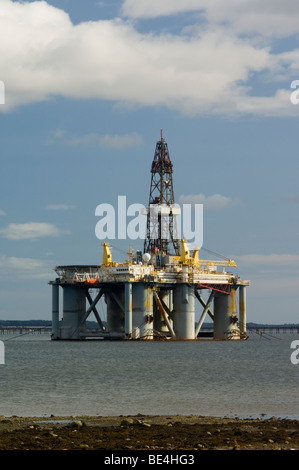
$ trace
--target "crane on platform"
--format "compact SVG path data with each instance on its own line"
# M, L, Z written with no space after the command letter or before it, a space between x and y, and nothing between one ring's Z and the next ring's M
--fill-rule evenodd
M187 240L181 239L181 252L180 259L182 264L194 265L198 268L205 266L221 266L225 267L227 266L238 267L234 260L231 259L218 261L219 260L209 260L199 259L199 248L195 248L193 252L192 257L186 241Z

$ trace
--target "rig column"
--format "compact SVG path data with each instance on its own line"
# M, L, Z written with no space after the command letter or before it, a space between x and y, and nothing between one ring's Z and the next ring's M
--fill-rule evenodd
M57 284L52 284L52 339L57 339L59 334L59 285Z
M169 332L169 328L166 321L158 307L155 301L154 308L154 329L160 333L166 334ZM169 311L170 312L172 312L173 306L172 297L172 290L168 289L170 290L161 290L158 294L160 300L165 304ZM172 320L169 319L168 321L172 328ZM167 311L166 314L167 316Z
M239 322L240 334L246 334L246 287L242 285L239 288Z
M230 294L221 294L217 293L214 298L214 339L219 339L223 340L228 339L240 339L240 333L237 324L236 294L236 289L232 287Z
M107 318L108 330L112 338L121 338L125 336L125 313L124 302L125 304L124 295L124 286L110 286L107 290L106 296L107 310Z
M81 339L80 335L81 331L85 329L85 322L83 321L86 313L86 294L85 296L86 289L79 287L67 285L68 286L63 287L63 325L61 329L61 339Z
M129 337L132 333L132 283L126 281L125 286L125 334Z
M174 290L173 301L173 310L174 308L173 323L174 331L177 339L195 339L195 308L194 289L191 285L182 283L176 286Z
M152 289L145 284L147 283L137 282L133 284L132 309L132 339L153 339L153 296Z

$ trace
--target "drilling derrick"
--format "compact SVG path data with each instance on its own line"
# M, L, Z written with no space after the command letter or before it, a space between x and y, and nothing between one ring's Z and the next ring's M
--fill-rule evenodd
M246 328L246 287L251 284L225 268L238 267L233 260L229 259L219 261L200 259L199 248L189 251L188 241L178 236L180 232L180 208L174 203L173 176L173 167L169 154L168 147L161 132L161 139L157 142L151 169L151 181L148 207L146 211L147 219L146 236L143 253L130 247L129 258L123 262L114 261L108 242L103 242L103 258L94 265L81 265L55 266L56 278L49 282L52 286L52 340L83 340L87 339L132 340L193 340L211 338L216 340L239 339L247 339ZM208 314L213 322L213 331L202 331L205 319ZM87 318L93 313L98 324L98 328L87 326ZM102 320L97 305L101 300L107 319ZM59 297L61 290L63 295L62 308L62 320L59 319ZM196 298L199 302L199 318L196 318Z
M161 138L157 143L151 169L151 183L150 188L149 203L147 211L147 228L146 239L144 245L144 253L152 253L169 254L172 249L175 255L180 255L180 245L177 235L176 218L177 208L175 208L173 184L173 166L170 158L167 144L163 137L161 130Z

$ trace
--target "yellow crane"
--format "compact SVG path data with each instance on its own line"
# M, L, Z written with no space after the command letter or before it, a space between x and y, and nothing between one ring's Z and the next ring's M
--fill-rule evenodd
M205 260L199 259L199 248L195 248L191 257L190 252L190 251L185 240L183 238L181 241L181 254L180 259L182 264L185 264L194 265L199 268L199 267L204 266L230 266L237 267L237 265L234 260L230 259L226 261Z
M105 242L103 242L103 263L104 266L116 266L118 263L112 261L112 256L109 244Z

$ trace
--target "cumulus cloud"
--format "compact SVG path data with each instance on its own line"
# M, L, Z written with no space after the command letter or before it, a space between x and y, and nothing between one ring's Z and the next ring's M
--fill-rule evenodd
M298 292L299 286L299 277L296 276L283 278L279 277L271 279L259 279L251 281L251 285L250 290L254 295L258 294L262 296L269 295L282 299L282 291L286 295L294 296L294 293Z
M122 135L113 135L109 134L103 135L92 133L80 137L74 138L68 138L67 143L71 145L94 146L98 146L108 148L117 149L121 149L133 147L142 144L142 137L137 133L130 133Z
M199 194L195 195L181 195L179 198L179 205L186 204L203 204L203 210L219 210L239 204L239 200L236 198L227 197L220 194L216 194L208 196L206 196L203 194Z
M291 267L295 266L299 266L299 255L291 254L247 254L245 255L238 256L238 260L247 265L262 266L278 266L276 267L285 266Z
M283 37L298 33L298 29L299 3L292 0L253 0L211 0L163 0L163 3L159 0L125 0L122 6L122 11L123 15L131 18L152 18L190 12L199 12L205 20L211 24L228 24L230 28L239 33L252 33L267 36Z
M0 105L4 105L5 103L5 85L3 81L1 79L0 82Z
M168 8L172 13L202 9L208 21L218 21L218 27L192 27L178 34L140 33L132 22L120 18L86 22L74 25L67 13L42 1L16 3L11 0L2 0L0 6L0 39L1 79L5 82L6 97L5 106L1 106L0 111L7 111L21 105L47 100L57 96L80 99L87 98L110 100L124 106L164 106L186 114L215 113L221 114L296 115L298 109L290 104L289 91L279 87L272 96L254 96L249 80L254 74L279 72L283 77L289 77L288 72L298 60L296 55L283 56L272 54L270 49L233 32L226 25L226 8L237 4L231 0L221 4L220 0L185 0L181 2L170 0L162 2L140 0L124 2L123 12L132 13L134 8L140 8L134 16L142 16L142 9L150 8L153 12L158 9L166 14ZM104 145L121 145L113 136L102 136L100 142ZM249 8L249 0L239 0L246 12ZM256 0L250 0L256 4L255 14L268 9L261 9ZM218 19L214 15L222 13L222 17ZM279 9L276 0L277 15Z
M123 15L132 18L153 18L161 16L167 16L175 14L198 10L202 9L206 6L206 2L201 0L163 0L163 3L159 0L125 0L122 6L121 10Z
M42 260L30 258L14 257L8 257L3 254L0 258L0 272L5 275L5 278L11 278L9 277L18 278L36 279L40 278L45 279L49 279L50 273L51 275L51 270L46 263Z
M46 237L55 237L67 232L63 232L54 225L53 224L45 223L28 222L28 223L19 224L11 223L7 227L0 229L0 235L5 238L13 240L17 240L32 239L32 240L41 238Z
M299 195L297 194L290 194L288 195L283 198L283 202L294 204L299 204Z
M219 0L213 0L211 3L206 1L207 7L207 16L210 21L225 21L233 25L236 30L241 33L257 33L264 36L272 36L279 37L288 36L298 33L298 23L297 19L299 14L299 4L291 0L285 0L282 2L279 0L248 0L243 0L236 2L232 0L225 1L225 5Z
M75 208L75 206L69 204L63 203L61 204L50 204L46 207L48 211L49 210L55 210L64 211L71 210Z

